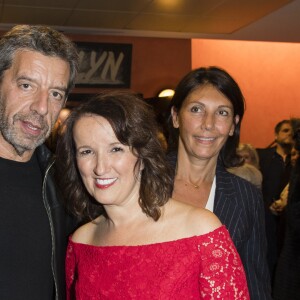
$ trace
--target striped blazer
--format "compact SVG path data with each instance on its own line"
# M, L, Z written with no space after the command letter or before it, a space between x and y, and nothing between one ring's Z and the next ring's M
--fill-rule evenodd
M261 191L247 181L228 172L219 160L216 171L216 190L214 202L214 212L220 220L227 228L240 256L244 266L248 284L251 299L258 300L272 299L271 294L270 280L266 257L266 241L264 219L264 206Z

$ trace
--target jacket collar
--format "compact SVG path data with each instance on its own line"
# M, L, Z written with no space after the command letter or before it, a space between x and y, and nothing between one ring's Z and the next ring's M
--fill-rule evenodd
M218 160L216 171L216 190L214 204L214 211L218 215L222 214L222 212L224 208L224 204L226 201L226 206L228 209L229 207L232 212L238 207L238 201L235 189L235 186L233 182L233 176L235 175L230 174L225 168L222 163L221 160Z
M54 156L50 150L44 145L38 146L35 152L37 156L38 162L42 172L45 172L47 168L48 165L54 160Z

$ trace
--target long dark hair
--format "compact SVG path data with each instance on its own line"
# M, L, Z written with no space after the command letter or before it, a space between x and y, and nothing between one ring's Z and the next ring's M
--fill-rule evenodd
M241 161L240 157L236 154L236 150L239 144L241 122L244 114L245 106L244 98L240 89L236 81L224 70L214 66L208 68L203 67L193 70L183 77L175 89L175 93L170 103L168 119L168 152L172 152L177 151L179 136L179 129L173 127L171 108L174 107L178 114L181 108L183 103L189 94L201 86L207 85L211 85L224 95L233 105L234 119L238 114L239 120L235 126L234 132L232 136L229 136L226 142L222 148L219 155L225 167L231 167L239 165Z
M73 128L76 122L84 115L94 115L104 117L110 124L117 138L121 143L130 147L133 153L138 158L136 167L143 163L143 169L141 172L141 182L139 194L139 203L144 213L156 220L160 217L160 207L164 205L171 196L173 187L172 172L166 161L165 154L158 137L158 128L152 108L136 95L128 93L113 92L96 96L84 104L77 108L71 113L66 121L65 128L62 138L58 141L57 150L57 173L60 185L63 190L66 204L69 211L78 217L83 220L91 220L103 213L105 213L101 204L95 201L87 191L81 179L76 163L76 158L75 145L73 137Z

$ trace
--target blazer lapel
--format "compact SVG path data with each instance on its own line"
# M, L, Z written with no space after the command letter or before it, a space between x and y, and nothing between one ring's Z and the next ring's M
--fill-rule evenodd
M231 235L232 239L239 239L236 235L238 229L241 211L238 204L239 201L231 176L221 164L221 162L218 162L216 173L216 191L214 203L214 212L218 217L222 223L226 226Z

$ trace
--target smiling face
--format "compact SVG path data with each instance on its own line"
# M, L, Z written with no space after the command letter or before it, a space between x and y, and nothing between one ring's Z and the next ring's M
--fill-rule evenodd
M76 147L77 165L84 184L88 192L100 203L104 205L121 205L133 201L138 204L140 182L137 180L139 170L135 166L137 162L137 158L132 152L129 146L121 144L117 138L109 122L104 117L93 115L84 115L75 124L73 131L73 135Z
M208 160L213 159L217 160L219 153L229 136L233 135L234 131L234 123L238 123L238 116L234 117L233 107L231 102L221 93L211 85L204 85L192 91L184 101L179 113L172 109L173 126L179 129L179 152L184 151L190 156L200 159Z
M43 143L50 133L54 125L60 111L64 104L66 97L66 92L70 74L70 68L67 62L59 58L46 56L34 51L23 51L16 52L11 67L4 72L0 85L0 155L6 158L22 161L29 160L36 147Z

